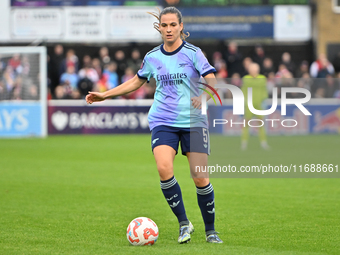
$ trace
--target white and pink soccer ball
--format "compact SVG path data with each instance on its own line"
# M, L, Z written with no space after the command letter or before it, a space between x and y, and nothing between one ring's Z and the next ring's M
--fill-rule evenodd
M156 242L159 235L158 227L157 226L155 222L150 219L146 217L138 217L131 221L127 229L127 238L130 243L131 244L135 246L146 245L152 245Z

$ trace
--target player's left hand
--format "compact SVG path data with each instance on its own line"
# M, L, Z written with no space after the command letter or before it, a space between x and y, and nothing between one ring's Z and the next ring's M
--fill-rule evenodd
M201 96L199 97L195 97L191 98L192 104L194 108L201 109L201 100L202 100Z

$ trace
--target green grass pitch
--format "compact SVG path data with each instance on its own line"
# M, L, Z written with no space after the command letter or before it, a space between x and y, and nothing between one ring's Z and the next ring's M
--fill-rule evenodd
M216 202L216 227L224 244L209 244L205 242L203 221L197 204L195 187L189 175L188 164L185 157L178 155L175 161L175 175L181 186L187 214L196 229L189 244L177 245L178 229L177 221L163 197L153 156L151 152L149 135L105 135L101 136L56 136L43 139L0 139L0 254L191 254L340 254L340 179L284 178L215 178L211 180L215 190ZM281 136L268 138L273 150L266 152L261 150L257 138L251 137L248 152L240 151L240 137L227 137L226 156L232 163L252 165L268 159L271 163L280 164L299 162L340 164L339 148L340 137L336 135L320 135L318 136ZM149 217L157 223L160 232L159 239L153 247L136 247L129 245L126 236L126 229L129 222L137 216Z

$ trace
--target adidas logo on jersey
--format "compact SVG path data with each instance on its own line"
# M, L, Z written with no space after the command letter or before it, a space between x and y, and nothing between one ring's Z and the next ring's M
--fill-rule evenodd
M183 68L187 65L189 64L187 63L180 63L179 66L179 68Z

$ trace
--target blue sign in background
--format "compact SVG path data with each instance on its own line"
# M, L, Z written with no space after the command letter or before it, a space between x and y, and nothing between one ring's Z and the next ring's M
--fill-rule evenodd
M40 103L0 103L0 137L31 136L39 136L43 135L42 124L41 107Z
M182 13L184 20L184 30L190 32L190 38L215 38L219 39L232 38L273 38L273 6L262 6L260 7L232 7L210 8L179 8ZM209 17L216 18L210 20Z

